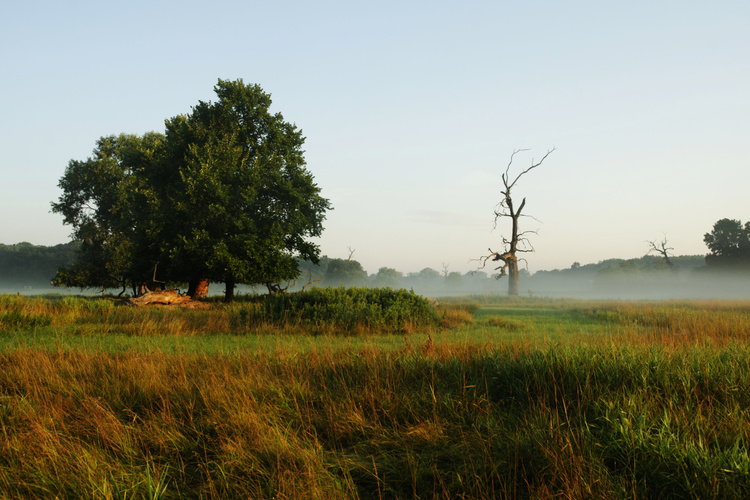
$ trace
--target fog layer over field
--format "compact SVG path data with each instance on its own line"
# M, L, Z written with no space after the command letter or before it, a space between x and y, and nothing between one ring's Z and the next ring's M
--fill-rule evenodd
M576 262L570 268L530 273L522 268L520 279L520 294L526 296L613 299L750 298L750 273L736 271L707 269L704 255L670 257L674 267L667 266L662 258L650 254L637 259L610 259L596 263L582 265ZM289 292L317 286L355 286L405 288L430 297L483 294L506 295L508 283L508 277L496 277L490 264L483 270L464 273L454 272L447 263L437 269L426 267L417 272L403 272L386 266L376 270L365 270L355 258L342 259L323 256L318 266L301 261L302 272L296 283L285 283ZM55 294L101 294L100 290L92 289L82 290L51 287L50 282L59 266L71 264L75 254L75 244L44 247L21 243L0 247L0 292L26 295ZM237 286L238 294L268 293L265 287ZM210 286L210 295L224 294L224 284L216 283ZM107 290L117 295L122 290Z

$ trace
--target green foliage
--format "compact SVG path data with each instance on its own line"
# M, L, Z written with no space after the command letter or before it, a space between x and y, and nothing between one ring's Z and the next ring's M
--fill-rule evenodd
M704 241L711 252L706 257L706 262L709 267L720 268L737 268L750 269L750 221L743 226L740 220L725 219L716 222L713 227L712 232L704 234Z
M146 244L145 214L150 213L151 203L147 188L143 186L142 173L144 168L155 161L154 156L164 140L161 134L151 132L140 136L124 134L100 138L90 158L85 161L71 160L58 185L63 192L58 201L52 203L52 211L63 215L65 224L73 226L73 238L79 245L76 261L72 265L61 267L52 284L60 286L87 288L111 288L148 281L149 271L156 263Z
M52 246L39 246L23 242L18 244L8 245L0 244L0 283L7 285L49 285L59 266L70 266L75 260L75 255L79 245L74 242Z
M406 290L367 288L315 288L311 290L292 294L280 294L263 296L260 300L263 308L256 312L272 322L287 322L304 325L307 329L319 332L339 332L354 333L359 331L380 332L406 332L436 325L439 318L434 307L424 298Z
M363 286L368 278L367 273L358 261L349 259L344 259L334 258L328 260L327 267L325 273L324 284L328 286Z
M270 114L271 98L257 85L246 85L240 80L232 82L220 80L215 89L219 100L215 103L200 102L189 116L179 116L167 121L167 147L164 161L150 174L159 198L164 203L160 212L163 248L169 258L170 268L180 276L203 277L220 282L254 284L278 283L295 278L300 274L295 256L316 262L319 256L319 248L306 238L321 235L325 211L330 208L305 165L302 147L304 139L297 127L283 120L282 114Z
M373 278L372 283L373 286L381 288L401 288L401 281L403 277L403 274L395 269L386 267L381 267Z
M246 85L241 81L219 81L215 88L218 102L199 102L189 115L180 115L166 121L166 134L149 133L142 136L123 135L101 138L92 157L85 161L71 161L59 185L64 192L52 210L63 215L65 223L74 227L74 238L81 242L80 256L74 267L63 269L56 282L63 285L101 288L148 282L158 268L160 281L188 282L192 285L203 279L227 283L227 298L231 298L236 283L255 284L276 283L298 277L298 258L317 262L320 248L308 239L321 235L326 211L331 208L305 166L302 133L280 115L269 113L271 98L257 85Z

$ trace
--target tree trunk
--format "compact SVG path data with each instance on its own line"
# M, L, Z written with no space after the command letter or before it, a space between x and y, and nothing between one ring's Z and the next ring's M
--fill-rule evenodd
M229 302L233 301L234 298L235 282L233 279L228 279L225 283L225 297L224 301Z
M189 296L193 299L197 299L206 297L208 293L209 285L209 280L205 278L201 278L199 279L192 279L189 283L189 288L187 294Z
M509 262L508 277L509 275L508 295L517 296L519 295L519 275L518 262L514 260Z

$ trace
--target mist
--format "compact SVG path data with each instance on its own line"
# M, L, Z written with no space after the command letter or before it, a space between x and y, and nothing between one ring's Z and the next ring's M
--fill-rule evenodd
M629 300L714 299L750 299L750 272L712 270L706 267L704 255L670 257L674 267L667 266L662 258L651 255L633 259L609 259L585 265L576 262L570 268L530 273L523 268L520 273L520 295L530 297ZM393 268L382 267L375 273L368 274L356 260L323 258L318 266L301 263L302 274L296 282L287 283L289 292L319 286L353 286L403 288L428 297L440 297L494 294L507 296L508 276L501 277L482 271L462 273L451 272L447 266L440 270L427 267L418 272L402 273ZM264 289L257 287L243 287L238 289L238 293L265 293Z
M750 299L750 271L707 268L705 256L699 255L670 257L673 266L668 266L660 256L646 255L635 259L611 259L583 265L577 262L569 268L530 273L521 268L519 292L521 296L559 298L641 300L697 299ZM368 272L351 254L348 259L321 257L319 264L299 260L301 274L297 280L280 284L289 292L324 286L335 287L342 286L403 288L428 297L466 296L492 294L507 295L508 279L483 271L461 273L453 271L445 264L440 270L426 267L417 272L404 273L394 268L382 267L375 272ZM30 295L55 294L73 294L100 295L102 290L53 287L50 283L58 267L70 265L74 261L77 244L71 243L48 247L21 243L13 245L0 245L0 293ZM236 290L237 295L269 293L266 287L239 285ZM209 289L209 295L218 296L224 294L224 284L214 282ZM117 296L122 289L111 289L106 292Z

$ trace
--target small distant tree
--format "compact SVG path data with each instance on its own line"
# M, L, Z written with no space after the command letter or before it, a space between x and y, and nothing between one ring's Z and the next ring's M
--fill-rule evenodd
M336 258L330 259L325 273L324 284L330 286L363 286L367 279L367 273L359 262L355 260L351 260L351 254L350 258L345 260Z
M397 289L402 287L401 280L403 276L402 273L393 268L381 267L378 272L374 277L372 284L376 287Z
M658 243L654 240L649 241L649 249L648 254L655 253L660 254L664 259L664 261L668 268L673 271L676 271L677 269L675 265L670 259L669 253L675 249L667 246L668 244L666 236L665 236L662 241Z
M416 278L424 285L433 285L439 282L441 278L440 274L437 270L428 267L423 269L416 274Z
M8 245L0 244L0 279L3 283L24 286L32 285L36 286L43 285L49 285L50 281L61 265L71 266L76 258L78 249L80 245L78 242L72 242L50 246L33 245L27 242Z
M724 218L715 223L711 232L704 235L704 240L710 251L706 258L707 267L721 268L719 267L729 268L746 267L750 266L750 221L743 226L742 221Z
M464 283L464 279L463 275L459 272L454 272L449 273L445 278L446 287L447 286L451 288L456 289L463 287Z
M519 262L518 253L533 252L534 250L526 235L536 231L521 231L519 227L519 219L523 216L522 212L527 201L524 197L519 205L515 205L512 196L512 190L521 177L542 164L555 148L547 151L545 155L537 162L532 159L530 166L511 179L510 170L516 154L529 150L524 149L516 150L512 153L505 171L501 176L503 187L501 191L502 199L496 208L494 222L496 227L501 220L509 219L511 224L510 238L502 236L503 246L503 251L494 251L489 247L489 254L480 258L481 265L479 269L483 269L489 260L502 263L495 270L500 271L496 279L509 275L508 294L517 296L519 292Z

